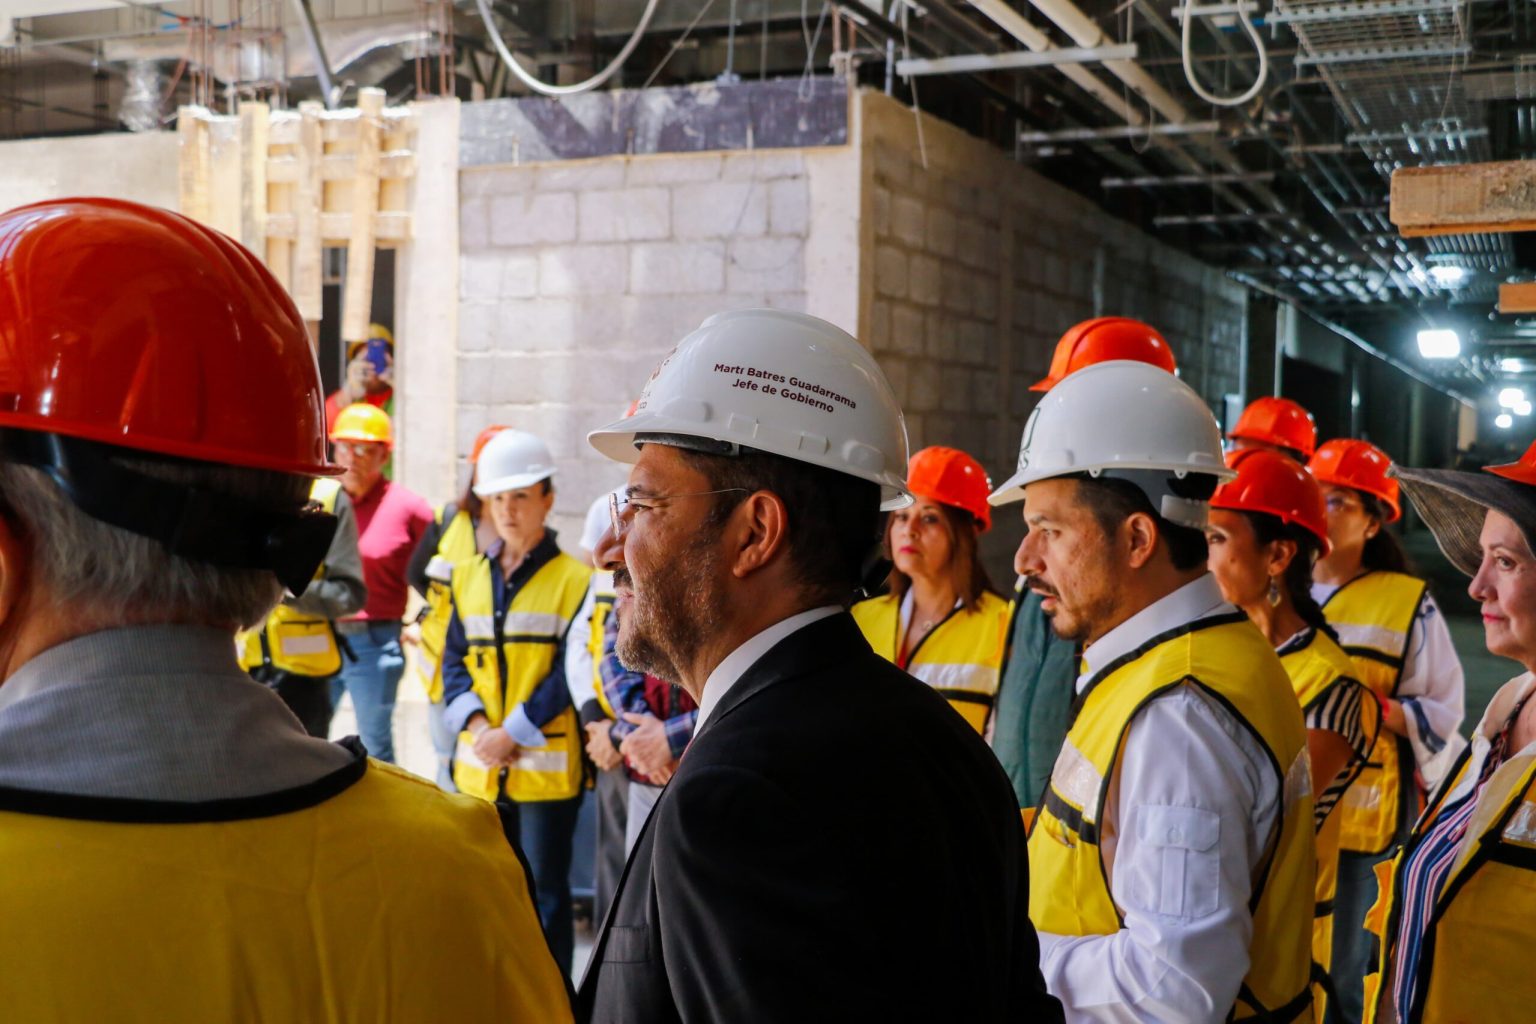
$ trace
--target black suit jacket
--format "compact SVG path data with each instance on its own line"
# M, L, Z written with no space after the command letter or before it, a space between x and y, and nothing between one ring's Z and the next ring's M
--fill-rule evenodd
M940 696L874 654L849 615L839 614L809 625L779 643L742 676L711 713L658 801L630 857L578 994L577 1020L605 1024L850 1021L1022 1022L1063 1020L1061 1008L1043 989L1036 936L1027 915L1027 865L1023 830L1011 787L985 744Z

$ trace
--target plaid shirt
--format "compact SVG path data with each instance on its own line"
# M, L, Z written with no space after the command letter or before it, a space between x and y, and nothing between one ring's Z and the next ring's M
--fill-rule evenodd
M674 757L680 758L692 737L698 713L691 700L674 684L665 684L661 689L672 692L672 698L659 701L648 699L647 675L627 669L620 663L615 650L618 627L618 615L609 615L606 622L602 659L598 666L605 696L610 706L622 717L612 725L610 734L616 746L638 727L622 718L625 712L649 715L663 719L665 734ZM631 777L644 778L631 771Z

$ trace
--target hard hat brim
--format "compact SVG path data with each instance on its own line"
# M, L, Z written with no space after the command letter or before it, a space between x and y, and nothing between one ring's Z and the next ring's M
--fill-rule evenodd
M483 499L508 491L529 487L542 481L552 479L556 471L552 467L546 470L500 477L476 483L473 488L475 495Z
M1092 465L1066 467L1059 470L1043 470L1026 468L1008 479L988 497L988 504L998 506L1023 500L1025 486L1031 483L1052 479L1119 470L1136 470L1166 472L1172 475L1198 475L1215 477L1219 485L1236 478L1236 472L1223 466L1219 468L1169 464L1138 460L1129 460Z
M741 444L751 448L750 440L699 431L695 422L681 422L666 415L648 410L640 410L631 415L588 433L588 443L601 454L617 462L633 465L638 461L640 452L634 441L638 434L667 434L696 437L707 440ZM859 476L880 486L880 511L893 511L910 506L914 500L902 479L887 473L878 478ZM830 466L834 471L847 472Z

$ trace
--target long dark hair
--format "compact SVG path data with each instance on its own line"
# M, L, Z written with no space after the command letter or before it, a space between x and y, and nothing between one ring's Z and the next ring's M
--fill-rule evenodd
M1362 567L1374 571L1386 571L1414 575L1413 567L1396 535L1388 529L1388 521L1391 515L1391 508L1383 500L1373 495L1357 491L1365 509L1375 520L1378 526L1377 533L1365 543L1362 554Z
M956 584L957 595L967 611L976 611L983 594L996 591L980 558L978 542L979 533L978 522L970 513L953 506L936 502L935 506L941 510L944 525L951 541L951 549L948 570ZM911 578L894 567L894 559L890 546L890 536L894 515L886 518L883 543L886 556L893 564L888 580L888 586L898 600L902 599L911 585Z
M1244 515L1251 525L1256 542L1261 546L1286 539L1296 544L1296 552L1280 579L1296 612L1309 627L1326 633L1330 638L1337 640L1337 635L1326 619L1322 609L1311 593L1313 565L1321 553L1322 545L1318 537L1310 531L1295 524L1288 524L1272 514L1244 511Z
M470 477L457 501L457 510L464 511L468 513L474 523L478 524L483 507L483 501L474 492L475 471L472 465Z

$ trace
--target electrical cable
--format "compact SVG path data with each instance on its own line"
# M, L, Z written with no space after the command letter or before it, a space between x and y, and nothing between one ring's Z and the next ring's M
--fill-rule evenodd
M476 0L476 5L487 30L489 38L501 58L517 78L535 92L549 96L565 96L578 94L598 88L620 69L640 42L659 4L659 0L649 0L632 35L614 59L600 71L582 82L561 86L550 85L537 78L523 68L508 48L494 22L489 0Z
M1242 11L1238 11L1237 18L1254 43L1259 64L1256 79L1250 88L1236 96L1221 97L1204 88L1198 80L1193 66L1192 41L1192 26L1196 17L1192 11L1194 0L1184 0L1181 33L1181 59L1186 80L1193 91L1202 99L1216 106L1229 107L1241 106L1254 98L1262 89L1268 77L1268 59L1267 50L1261 36L1249 17Z

